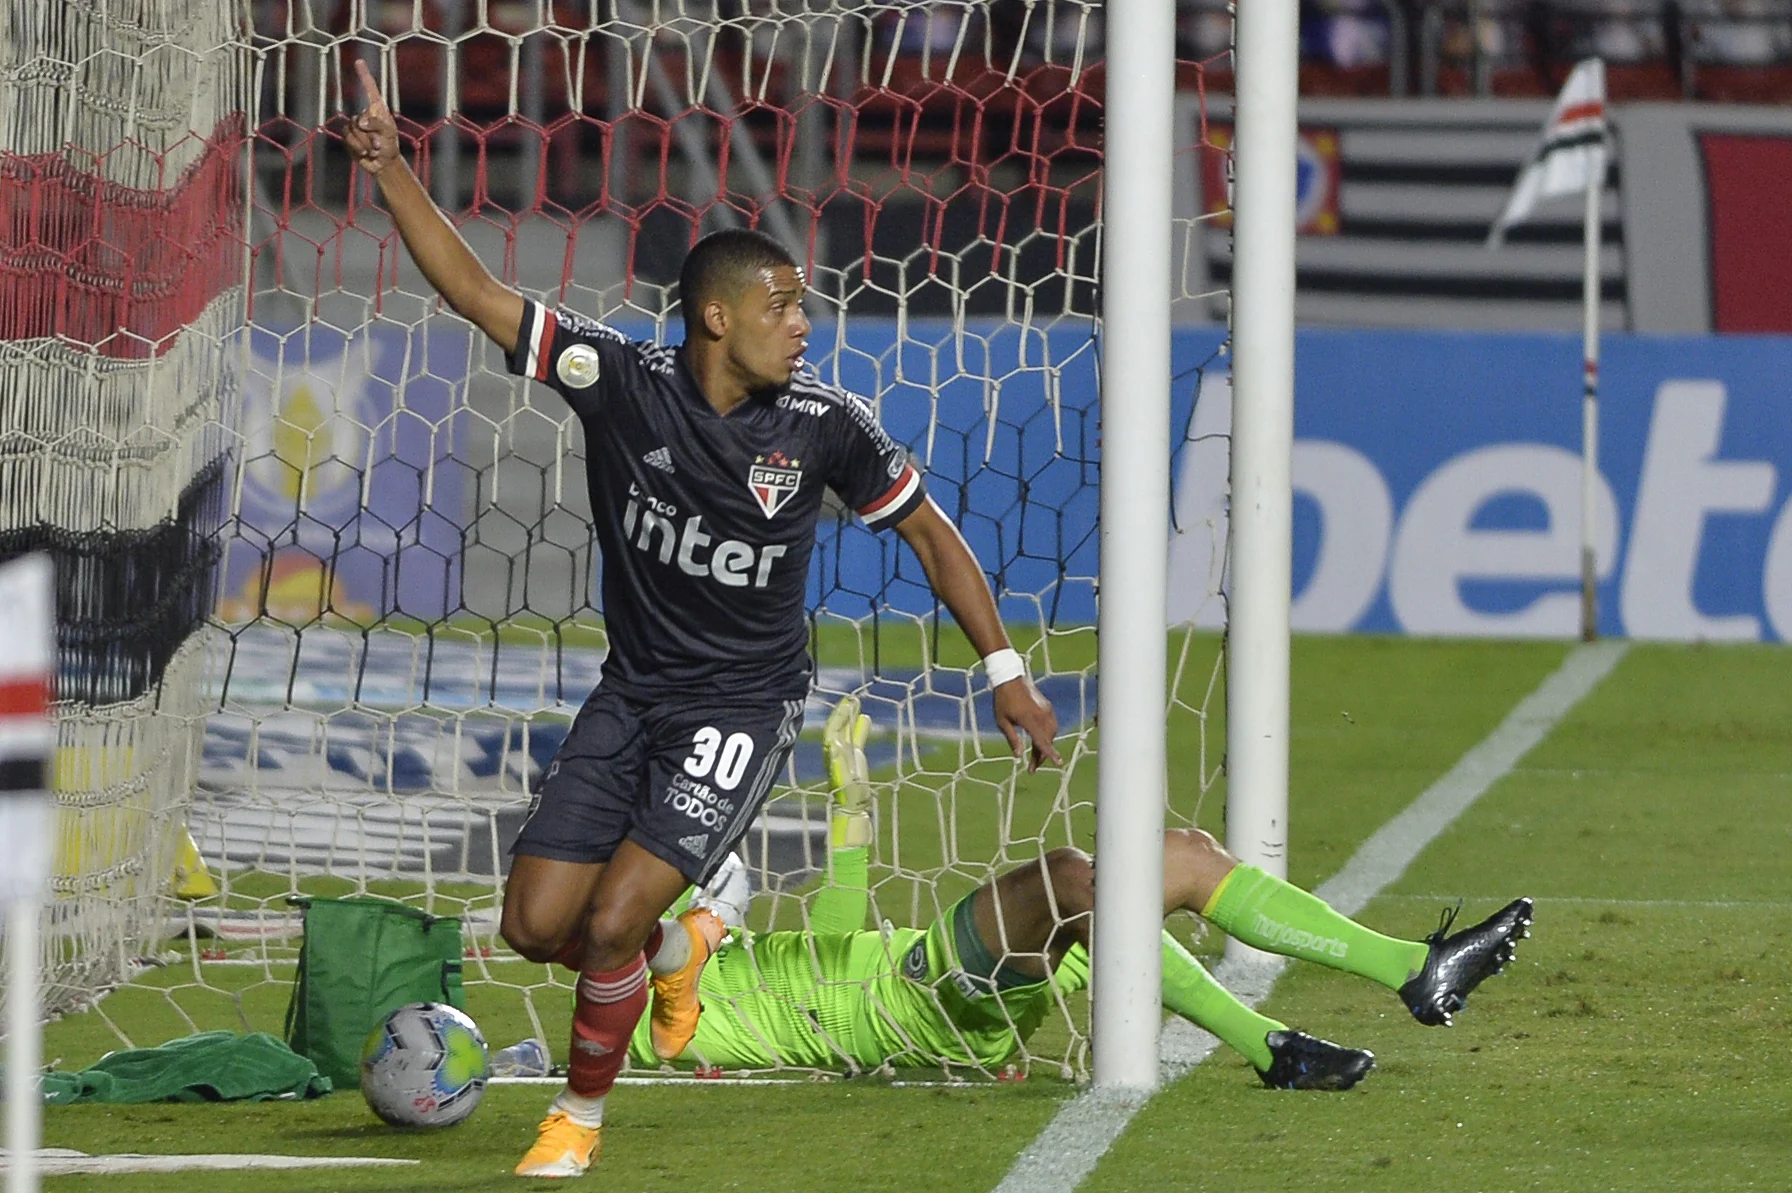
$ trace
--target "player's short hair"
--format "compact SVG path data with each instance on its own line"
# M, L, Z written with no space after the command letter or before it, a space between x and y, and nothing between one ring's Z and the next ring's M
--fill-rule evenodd
M763 271L780 267L796 267L797 261L776 239L755 229L732 228L713 232L701 238L688 252L681 267L679 284L682 313L688 331L700 323L702 306L710 299L734 297Z

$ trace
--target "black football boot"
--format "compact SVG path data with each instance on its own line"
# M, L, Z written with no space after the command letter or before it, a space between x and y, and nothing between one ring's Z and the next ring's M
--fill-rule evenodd
M1350 1089L1374 1068L1374 1057L1370 1051L1351 1049L1294 1030L1277 1030L1265 1036L1273 1058L1270 1069L1258 1073L1265 1085L1277 1089L1338 1091Z
M1520 898L1478 924L1453 934L1449 932L1461 907L1445 910L1439 928L1426 938L1430 950L1422 970L1398 989L1401 998L1418 1022L1431 1026L1451 1026L1453 1015L1464 1007L1468 995L1484 980L1499 972L1515 955L1518 940L1529 936L1533 917L1533 900Z

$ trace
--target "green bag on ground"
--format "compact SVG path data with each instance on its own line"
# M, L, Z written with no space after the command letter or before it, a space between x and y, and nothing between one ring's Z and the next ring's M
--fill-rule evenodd
M339 1089L359 1087L361 1049L370 1033L394 1009L413 1002L440 1002L464 1010L461 921L458 917L434 916L394 902L365 898L300 898L292 901L303 908L304 940L286 1020L286 1039L295 1052L310 1059Z
M205 1102L318 1097L331 1091L331 1083L310 1060L298 1055L279 1040L263 1032L240 1035L227 1031L210 1031L174 1040L157 1047L120 1050L108 1054L89 1068L78 1072L47 1072L42 1079L44 1101L53 1106L88 1102L130 1104L164 1101Z

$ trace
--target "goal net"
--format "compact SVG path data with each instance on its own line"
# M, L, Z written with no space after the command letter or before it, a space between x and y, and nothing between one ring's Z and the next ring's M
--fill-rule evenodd
M1028 775L1006 754L974 654L933 599L914 557L829 507L809 579L817 679L793 762L744 844L756 930L798 928L829 867L819 728L834 699L857 693L875 725L869 748L878 806L868 925L925 925L976 885L1061 843L1094 847L1102 7L1077 0L726 0L405 0L80 0L0 15L0 259L9 295L0 306L0 554L46 545L57 554L64 615L58 792L63 817L47 963L55 1012L90 1007L140 1045L203 1026L279 1028L298 945L294 895L378 894L465 919L469 1007L496 1046L538 1035L564 1060L571 975L515 958L495 932L504 872L535 781L598 677L606 648L578 424L554 393L507 377L497 351L435 299L340 142L339 114L358 109L357 58L381 81L417 174L491 269L522 292L648 338L680 339L676 269L696 236L723 226L758 226L792 249L810 276L811 362L822 378L867 396L989 571L1006 624L1062 724L1065 768ZM1225 467L1222 368L1224 291L1206 283L1198 207L1178 213L1179 311L1214 324L1178 338L1177 411L1191 426L1179 471L1206 476L1205 497L1177 509L1202 571L1175 596L1170 817L1188 824L1220 777ZM1186 10L1179 172L1224 144L1206 133L1204 97L1227 87L1230 16L1219 4ZM1070 997L1016 1053L1014 1068L1081 1078L1088 1064L1086 1000Z

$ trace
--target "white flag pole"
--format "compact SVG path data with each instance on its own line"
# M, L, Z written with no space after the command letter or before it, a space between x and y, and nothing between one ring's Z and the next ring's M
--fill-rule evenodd
M54 676L53 569L49 557L40 553L0 565L0 658L0 786L0 908L4 908L6 1003L5 1093L6 1097L7 1193L39 1193L37 1150L41 1141L42 1111L39 1072L42 1061L39 918L49 879L53 811L48 774L55 738L48 707Z
M1583 237L1584 247L1583 289L1583 462L1581 517L1581 640L1592 642L1598 638L1597 569L1595 547L1598 464L1598 386L1600 351L1600 259L1602 236L1601 203L1606 166L1606 150L1603 143L1591 149L1585 192Z
M41 1137L42 1109L38 1081L42 1050L38 1006L39 900L23 895L8 902L6 921L7 990L7 1033L6 1078L8 1163L6 1193L38 1193L37 1150Z

